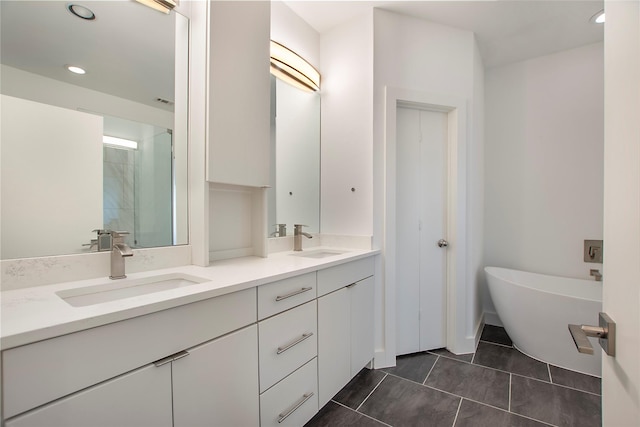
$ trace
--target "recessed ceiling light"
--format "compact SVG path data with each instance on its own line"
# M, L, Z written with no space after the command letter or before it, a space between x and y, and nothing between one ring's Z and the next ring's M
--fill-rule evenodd
M66 65L65 68L69 71L73 73L81 75L86 74L86 70L80 67L70 65Z
M590 22L598 24L602 24L605 23L605 14L604 10L602 10L600 11L591 17Z
M73 4L71 3L66 5L69 12L78 17L85 20L95 20L96 18L95 14L88 8L84 6L77 4Z

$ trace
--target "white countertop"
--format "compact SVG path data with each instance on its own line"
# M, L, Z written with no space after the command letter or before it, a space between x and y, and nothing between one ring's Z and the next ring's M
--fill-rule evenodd
M129 274L125 280L132 280L173 273L186 274L209 280L204 283L81 307L73 307L57 295L59 291L113 283L108 277L55 284L1 292L0 333L0 349L6 349L90 328L99 326L214 297L337 265L378 254L379 250L362 250L340 249L344 253L322 258L309 258L295 255L291 252L272 253L268 258L248 257L213 262L208 268L193 265ZM324 249L315 247L314 251Z

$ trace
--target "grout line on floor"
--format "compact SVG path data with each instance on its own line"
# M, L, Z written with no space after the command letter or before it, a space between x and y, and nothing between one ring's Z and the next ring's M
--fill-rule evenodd
M349 410L355 412L360 415L364 416L386 426L391 427L393 427L392 426L376 418L370 416L365 413L359 412L339 402L332 399L331 402L332 402Z
M449 392L448 391L439 389L431 386L425 385L425 387L426 387L439 392L455 397L462 399L466 399L466 400L486 406L506 412L507 412L507 410L503 408L472 399L468 397L462 396Z
M478 341L484 343L485 343L507 348L513 349L516 348L512 345L508 345L494 342L482 340Z
M466 397L458 396L454 394L445 392L445 393L450 394L457 397L485 406L520 417L524 418L541 423L548 426L557 427L556 425L524 415L506 410L502 408L485 403L472 399ZM440 391L442 390L434 389Z
M524 378L533 380L558 387L560 387L592 395L601 397L602 395L600 394L591 392L573 387L572 387L557 383L552 384L549 382L535 378L515 373L512 374L523 378Z
M452 426L453 427L455 427L460 410L463 399L461 397L456 413Z
M433 364L426 376L422 384L425 385L427 380L429 376L433 370L440 357L441 356L437 355L437 359L436 360Z
M389 374L387 373L385 373L385 375L376 385L372 390L358 406L355 410L356 411L358 411L360 408L375 391L384 380Z
M452 353L450 353L454 356L450 356L446 354L435 353L434 351L426 351L426 353L436 356L446 358L452 360L460 361L466 363L471 363L469 360L469 362L463 359L456 357L452 357L455 356L459 356ZM475 353L476 352L472 353L465 353L468 354L472 354L472 358Z
M512 390L512 375L510 372L509 377L509 384L508 403L508 412L511 412L511 408Z

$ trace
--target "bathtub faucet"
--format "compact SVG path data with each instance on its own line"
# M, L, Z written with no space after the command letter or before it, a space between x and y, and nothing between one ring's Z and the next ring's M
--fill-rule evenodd
M598 271L600 270L594 269L590 269L590 275L595 277L595 280L598 281L602 281L602 274Z

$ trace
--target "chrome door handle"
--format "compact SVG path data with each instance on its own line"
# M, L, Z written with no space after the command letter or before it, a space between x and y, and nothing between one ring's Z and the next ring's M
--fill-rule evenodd
M601 346L609 356L615 356L615 322L605 313L600 312L599 315L599 326L581 325L569 324L568 327L577 349L580 353L590 354L594 354L594 350L590 342L587 337L597 337Z
M448 245L448 241L444 239L440 239L437 243L438 246L442 248L443 247L447 247Z

